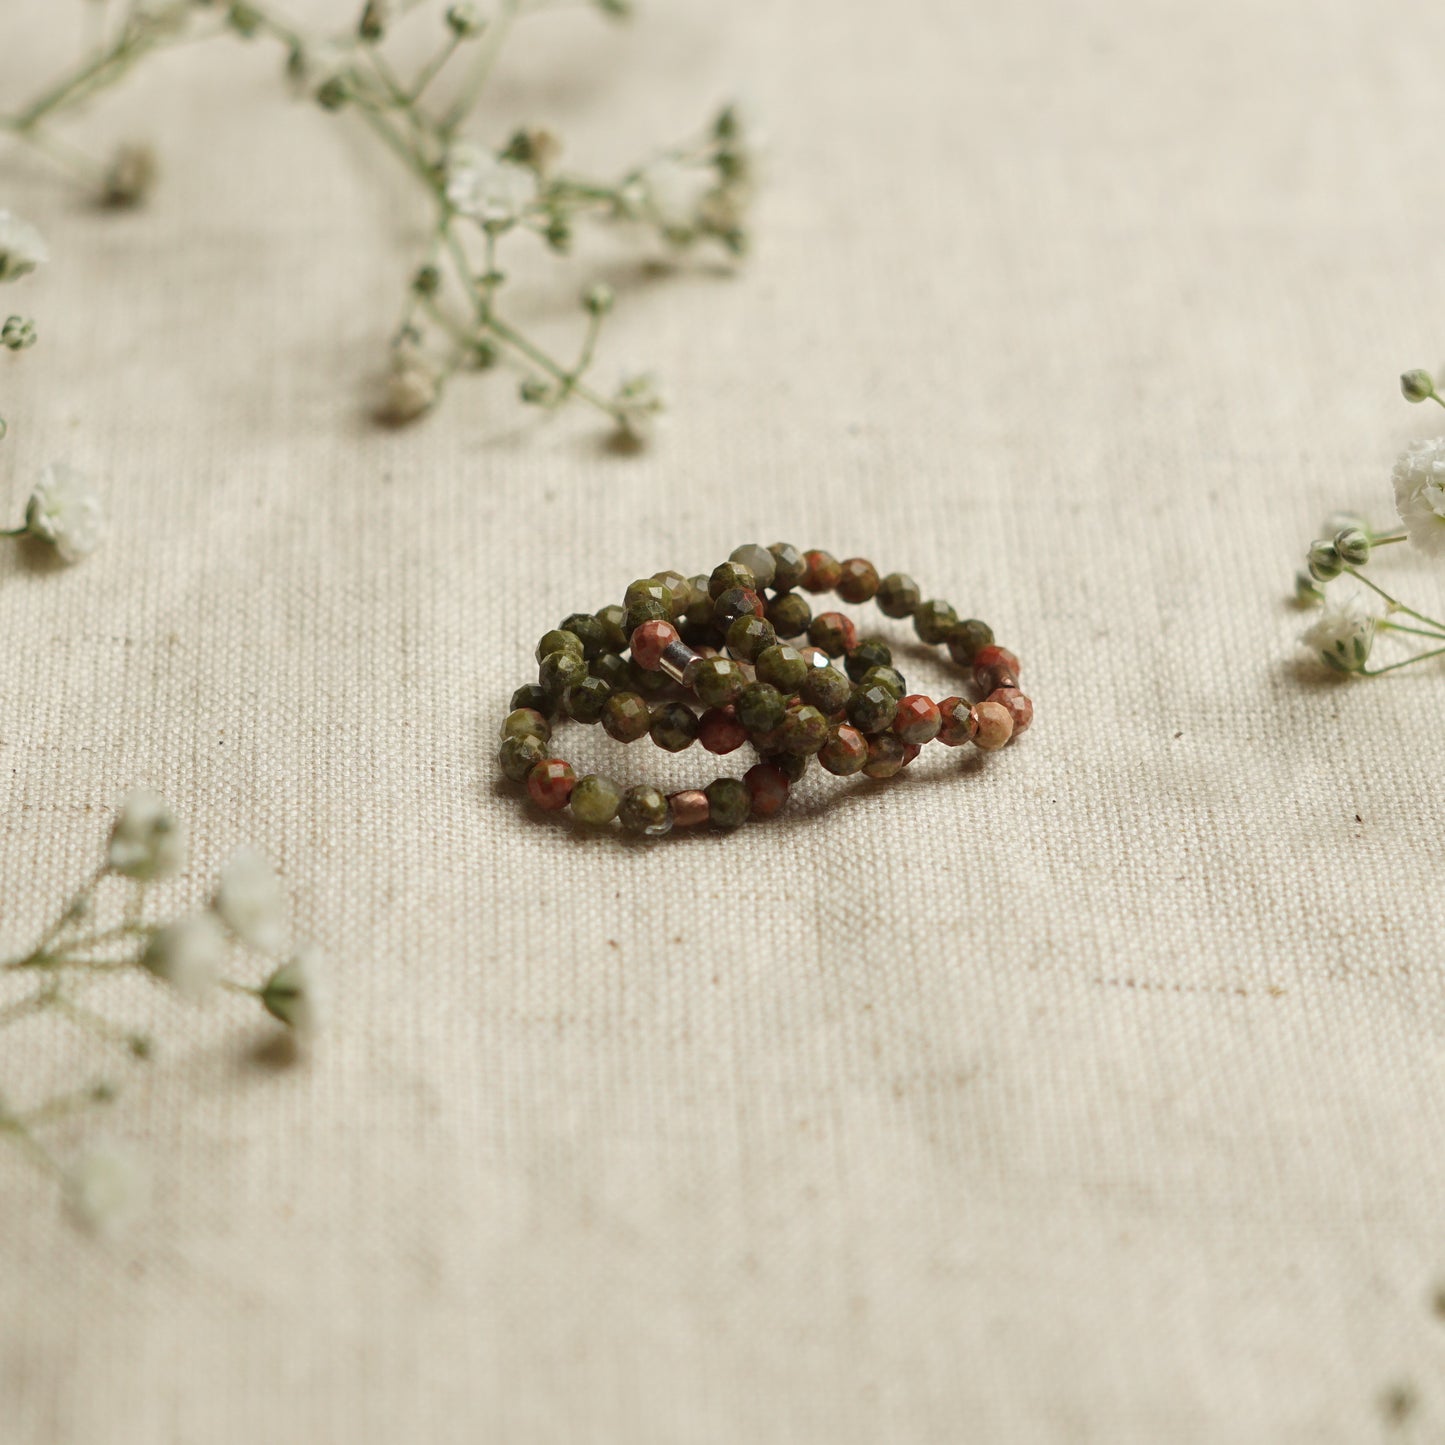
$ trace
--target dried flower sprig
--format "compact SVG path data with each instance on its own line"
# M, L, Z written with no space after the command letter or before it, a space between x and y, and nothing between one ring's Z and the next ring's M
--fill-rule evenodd
M42 1014L86 1033L131 1062L152 1057L152 1037L115 1022L87 996L97 982L127 975L170 990L189 1002L202 1004L219 991L245 995L298 1036L311 1036L324 1014L324 977L317 952L310 945L288 950L287 908L279 878L264 857L250 848L238 852L222 871L209 902L201 909L161 921L147 917L148 887L185 870L188 854L185 830L166 804L153 793L141 790L127 797L115 820L102 865L25 954L0 963L0 1031ZM46 1143L47 1128L65 1117L114 1101L119 1088L108 1074L25 1108L11 1104L0 1091L0 1139L9 1141L60 1183L83 1222L100 1228L117 1223L135 1201L142 1177L134 1161L103 1144L66 1163ZM227 959L247 953L268 962L268 972L260 983L228 976ZM113 895L113 918L102 918L102 890Z
M0 117L0 129L48 154L109 205L137 205L154 181L155 159L148 147L124 143L102 164L59 137L54 123L132 70L144 56L180 43L225 34L280 44L291 85L326 111L354 113L407 170L432 217L424 253L412 272L401 320L391 340L388 375L377 411L383 419L403 425L430 412L453 376L492 369L504 361L521 372L518 394L525 403L551 409L576 398L599 409L632 441L644 439L665 403L651 374L628 375L610 392L591 380L600 332L615 300L607 287L593 286L581 294L582 331L575 355L561 358L540 345L499 303L508 281L501 253L526 238L558 257L566 256L583 221L631 226L677 252L710 242L735 259L746 253L755 164L749 137L736 107L720 110L704 133L612 178L585 177L559 167L560 141L545 130L518 128L501 148L484 148L463 137L518 20L549 7L547 0L497 0L485 15L476 4L452 3L440 12L439 38L424 62L405 69L386 44L410 13L439 15L426 0L367 0L355 24L343 35L311 35L282 17L264 0L219 4L204 0L130 0L96 53L18 110ZM613 18L630 14L629 0L591 0L592 8Z
M1445 622L1404 603L1367 571L1381 548L1406 542L1432 558L1445 555L1445 438L1411 443L1399 456L1393 468L1394 498L1400 526L1377 529L1362 515L1346 513L1327 518L1322 535L1308 549L1305 568L1296 575L1295 600L1303 608L1324 607L1320 617L1302 636L1302 642L1338 675L1377 676L1445 655ZM1429 645L1380 666L1369 666L1375 643L1381 633L1424 639ZM1407 400L1417 403L1432 400L1445 407L1430 373L1416 368L1401 376L1401 391ZM1346 576L1362 587L1346 597L1326 596L1326 586Z

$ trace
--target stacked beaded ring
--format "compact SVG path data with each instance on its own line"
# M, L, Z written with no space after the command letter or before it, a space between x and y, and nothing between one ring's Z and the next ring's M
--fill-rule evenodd
M888 778L904 769L930 740L994 752L1018 738L1031 724L1034 706L1018 687L1020 663L983 622L960 618L947 602L923 599L916 582L901 572L881 577L870 562L781 544L740 546L710 574L690 578L669 570L632 583L620 604L569 616L537 644L538 680L518 688L501 729L500 767L545 811L569 807L580 822L651 837L706 823L725 829L777 813L813 758L831 775ZM646 784L625 788L598 773L578 778L571 764L549 752L554 720L599 724L611 738L627 744L647 736L668 752L681 752L696 742L719 756L751 743L760 760L740 778L719 777L702 789L667 793ZM859 638L853 619L837 611L814 613L803 593L835 593L848 604L875 600L886 617L911 620L921 642L946 648L951 660L970 672L978 699L910 694L886 642Z

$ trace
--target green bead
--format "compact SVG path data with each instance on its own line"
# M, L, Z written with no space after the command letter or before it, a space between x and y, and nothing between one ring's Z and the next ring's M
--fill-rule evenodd
M589 671L591 675L604 681L614 690L624 689L630 686L631 671L629 660L615 652L604 652L589 663Z
M729 560L746 567L752 572L755 579L753 586L761 588L770 586L773 582L775 567L775 561L772 554L767 548L755 543L747 543L736 548L730 553Z
M661 595L657 597L649 596L640 596L627 604L623 620L623 627L629 640L636 628L647 622L657 620L672 621L670 595L658 584L654 584Z
M727 647L730 654L744 661L753 662L761 651L777 642L776 634L770 622L749 614L735 619L728 629L727 638Z
M968 619L958 623L948 634L947 644L950 655L957 664L970 667L978 650L994 642L994 633L989 625L976 619Z
M772 586L775 593L785 593L800 585L807 571L807 565L799 549L790 543L773 543L768 549L774 557L774 574Z
M808 638L810 643L832 657L842 657L847 649L850 634L846 626L846 620L836 613L824 613L813 619L808 629Z
M607 825L617 815L622 796L622 790L618 784L603 776L593 774L584 776L577 781L570 796L570 805L574 814L581 822L594 826Z
M693 691L705 707L722 707L736 700L747 684L746 678L737 662L729 658L715 656L700 658L690 663L684 675L684 685Z
M587 665L581 656L580 645L577 652L556 650L543 657L539 667L539 683L553 697L560 697L568 687L587 676Z
M858 681L858 686L865 688L879 685L891 693L896 699L900 699L908 693L907 685L901 673L891 666L875 666L868 669Z
M781 743L783 752L810 756L817 753L827 741L830 729L828 720L818 708L809 704L789 710L783 726Z
M906 752L904 743L890 731L869 737L868 744L868 757L863 770L866 775L875 778L885 778L895 776L905 764Z
M811 668L799 691L804 702L810 704L824 714L835 715L847 706L853 688L847 677L835 667Z
M520 686L513 694L510 701L510 708L514 711L525 707L547 715L552 711L553 701L545 689L535 682Z
M665 604L670 612L673 599L671 591L667 585L655 578L644 578L633 581L624 592L623 607L628 608L638 601L649 600Z
M844 735L835 727L818 755L819 764L827 771L836 776L851 776L862 770L868 759L866 746L860 745L860 736L858 730L850 728Z
M800 753L777 752L767 756L766 761L780 770L790 783L797 783L805 773L812 755Z
M714 626L725 631L737 618L748 615L760 616L764 610L760 595L748 589L734 588L724 592L714 600L713 609Z
M568 716L579 723L595 724L600 718L604 707L612 692L611 686L600 678L590 675L568 687L563 696L563 707Z
M543 741L533 734L510 736L504 739L499 750L499 762L506 777L517 782L524 781L532 768L547 756Z
M775 687L763 682L756 682L746 686L739 695L736 705L737 717L750 732L767 733L781 726L786 716L786 703L784 697Z
M500 734L502 738L531 735L545 742L551 737L551 725L547 717L539 711L529 708L518 708L510 712L502 723Z
M655 697L665 692L673 685L671 680L664 672L644 668L634 660L630 660L627 688L649 697Z
M697 739L699 727L698 716L683 704L674 702L656 705L651 711L650 734L654 743L665 750L674 753L686 750Z
M766 615L780 637L789 638L801 636L806 633L812 618L811 606L803 595L796 592L788 592L769 599L766 608Z
M603 728L612 739L628 744L646 735L650 726L650 714L644 698L634 692L614 692L605 703L601 718Z
M575 613L565 618L560 629L577 637L582 643L584 657L589 661L608 650L608 630L597 617L586 613Z
M654 580L662 584L670 594L673 620L679 619L691 601L692 589L689 579L675 570L665 570L654 574Z
M759 680L770 684L786 694L795 694L808 674L809 666L798 650L785 644L777 644L761 652L756 661L757 676Z
M718 778L708 785L705 790L709 805L710 821L717 827L728 829L735 828L747 820L751 810L751 796L746 785L738 778Z
M934 599L920 604L913 614L915 631L920 639L927 644L936 645L945 642L958 620L955 610L946 602Z
M585 654L582 641L576 634L560 629L553 629L543 635L536 648L535 657L539 663L550 654L559 650L571 653L580 658Z
M618 653L625 651L629 644L630 634L624 630L625 608L616 604L610 604L598 610L594 617L604 628L606 650Z
M845 664L847 674L854 682L858 682L869 669L878 666L891 666L893 659L891 651L887 644L878 639L864 639L847 656Z
M875 599L882 612L890 618L904 618L912 615L920 603L921 593L917 583L908 575L894 572L881 579Z
M708 581L708 593L715 600L727 591L738 589L757 591L757 579L751 569L744 565L730 560L721 564L713 570Z
M617 815L624 829L631 833L648 837L661 837L671 830L672 818L667 799L661 791L649 785L637 785L627 789L620 801Z
M848 702L847 711L850 723L862 733L873 734L881 732L891 724L897 711L898 699L888 688L875 684L857 688Z
M713 600L706 590L706 580L704 577L702 590L694 592L693 598L683 616L688 629L695 635L699 633L711 634L715 622Z

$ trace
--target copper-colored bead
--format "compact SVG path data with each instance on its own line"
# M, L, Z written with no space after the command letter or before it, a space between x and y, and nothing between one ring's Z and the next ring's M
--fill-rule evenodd
M687 827L696 826L707 822L710 815L710 807L706 794L699 790L683 790L670 795L668 799L675 827Z

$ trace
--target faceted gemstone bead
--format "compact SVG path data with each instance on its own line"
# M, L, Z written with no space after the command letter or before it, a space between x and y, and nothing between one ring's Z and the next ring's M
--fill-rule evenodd
M512 695L509 706L511 710L526 708L537 711L545 715L551 711L552 700L540 684L530 683L520 686Z
M697 826L708 821L710 814L710 809L706 793L700 790L684 790L669 795L668 802L675 827L688 827Z
M689 665L684 675L684 685L693 691L705 707L722 707L736 700L747 684L747 680L739 664L733 659L717 656L699 658Z
M817 754L828 739L830 728L828 719L814 706L803 704L789 709L782 728L781 745L784 752L809 756Z
M628 644L628 635L624 629L625 608L616 604L610 604L596 611L595 618L603 628L605 649L618 654L625 650Z
M970 703L961 697L953 696L938 702L941 724L937 739L948 746L955 747L969 741L971 736Z
M878 638L861 640L847 653L845 665L848 677L855 682L860 681L864 674L871 668L879 666L891 666L893 660L891 650L887 644Z
M811 609L805 597L796 592L788 592L771 598L766 605L766 615L779 637L790 638L804 635L808 629L812 616Z
M746 686L739 695L736 704L737 718L750 733L768 733L782 726L785 715L786 704L783 696L776 687L764 682L756 682Z
M761 651L756 661L757 676L760 681L770 684L789 696L796 692L807 675L808 665L796 649L785 644L777 644Z
M992 643L979 649L973 660L974 678L978 687L986 693L990 692L1003 685L1002 675L1007 674L1015 684L1020 674L1020 665L1018 657L1007 649Z
M588 662L589 674L605 682L612 690L623 690L630 684L631 673L629 661L618 653L612 652L605 652Z
M544 741L550 738L552 729L548 718L539 711L531 708L518 708L509 713L502 723L500 735L503 738L514 736L533 735Z
M727 649L732 656L748 662L753 662L761 651L777 641L773 626L768 620L748 614L734 619L727 631Z
M814 618L808 629L809 641L832 657L839 657L856 647L858 642L856 626L850 618L838 612L824 612Z
M737 589L755 591L758 585L756 577L750 568L733 561L729 561L718 565L710 575L708 582L708 593L714 599L718 599L726 592Z
M726 631L737 618L747 615L763 618L765 614L765 605L761 597L756 591L745 588L733 588L724 592L714 600L713 615L714 627Z
M675 620L681 616L690 602L692 595L692 588L688 579L682 574L674 570L665 570L654 574L653 580L660 582L669 592L671 599L672 615Z
M970 736L975 745L985 751L996 750L1006 745L1012 736L1013 722L1009 709L999 702L985 700L974 705L970 712Z
M829 552L818 550L809 550L804 555L807 571L800 584L807 590L814 593L831 591L836 587L841 577L841 564Z
M800 695L802 699L830 717L840 713L847 705L853 689L847 677L835 667L830 666L822 669L811 669L800 688Z
M1033 705L1030 699L1017 688L1005 687L994 690L988 697L987 701L1001 703L1009 712L1013 723L1012 738L1016 738L1028 729L1033 719Z
M546 750L543 740L531 734L509 736L502 741L499 751L499 762L505 776L515 782L525 781L532 768L546 757Z
M698 734L698 719L691 709L679 702L659 704L651 710L650 735L655 744L667 751L675 753L686 750L695 740Z
M554 651L543 657L539 667L539 683L552 698L560 697L567 687L587 676L587 666L579 648L575 653L570 651Z
M583 644L580 638L573 633L560 629L553 629L544 634L537 645L535 652L535 660L539 663L549 654L560 650L573 653L580 658L584 654Z
M835 589L844 601L855 604L870 601L875 595L879 586L879 576L873 564L865 559L856 557L844 560L840 565L840 577Z
M619 805L618 817L623 828L630 833L647 837L662 837L671 830L673 821L667 798L660 790L649 785L636 785L625 790Z
M785 593L802 584L807 572L807 565L801 552L791 544L779 542L771 545L768 550L772 553L775 565L772 586L776 593Z
M572 766L562 759L545 758L533 766L527 776L527 789L533 801L544 810L553 811L566 806L576 781L576 776Z
M967 619L957 623L948 635L947 646L952 659L961 666L971 666L980 650L994 641L993 631L987 624L976 619Z
M563 696L563 708L567 716L580 723L593 724L600 719L603 709L613 689L602 679L590 675L569 686Z
M785 774L775 765L765 762L760 762L748 770L742 779L749 795L751 816L765 818L775 815L786 801L790 790L790 784Z
M902 762L905 767L915 760L922 750L921 745L905 743Z
M662 654L668 646L679 640L679 634L671 621L653 620L642 624L631 635L630 643L632 659L648 671L655 671L659 668Z
M955 610L946 602L936 599L921 603L915 610L913 617L916 634L925 644L936 645L945 642L958 620Z
M721 828L734 828L746 821L751 810L751 798L748 788L741 780L732 778L719 778L710 783L705 790L710 810L711 822Z
M905 618L911 616L921 601L921 592L915 580L906 574L895 572L884 577L879 584L876 597L880 610L889 618Z
M847 705L848 721L860 732L866 734L877 734L889 728L897 711L898 699L890 690L877 684L867 685L860 684L853 693Z
M611 779L595 774L589 774L579 779L572 791L570 803L574 816L584 823L594 826L601 826L611 822L617 813L622 796L622 788Z
M808 645L798 649L811 671L833 666L833 659L823 649Z
M755 580L753 585L756 589L769 586L773 583L775 568L775 559L770 551L759 544L749 543L735 548L730 555L730 560L747 568L751 571Z
M615 692L607 701L604 707L601 720L603 728L612 739L628 744L648 734L651 720L647 704L642 696L634 692Z
M584 655L589 661L608 649L608 630L601 621L590 613L574 613L566 618L561 625L561 630L570 633L578 638L582 644Z
M692 599L684 614L687 624L695 630L712 628L714 623L714 601L706 589L707 578L703 578L701 590L695 589L692 594Z
M623 620L623 626L629 638L634 634L637 628L649 621L671 621L670 594L667 594L660 584L656 584L659 593L664 594L662 599L649 596L641 596L627 605Z
M861 770L868 760L868 744L864 736L855 728L847 724L834 728L818 755L821 766L830 773L839 776L849 776Z
M891 692L895 698L900 698L908 692L906 683L901 673L891 666L875 666L868 669L859 680L858 685L865 688L875 686L880 686Z
M790 783L796 783L805 773L812 756L808 754L773 752L766 756L764 760L781 771Z
M706 750L716 755L723 755L734 751L748 740L748 730L739 719L734 707L708 709L702 716L698 725L698 738Z
M893 724L893 730L907 745L924 745L938 735L942 722L940 710L931 698L921 694L912 694L904 697L899 701Z
M875 778L886 778L894 776L905 764L905 744L892 732L883 732L868 738L868 757L862 770L867 776Z
M628 677L624 689L639 693L646 697L657 697L669 691L673 687L672 679L661 671L650 671L642 667L634 660L628 660Z

